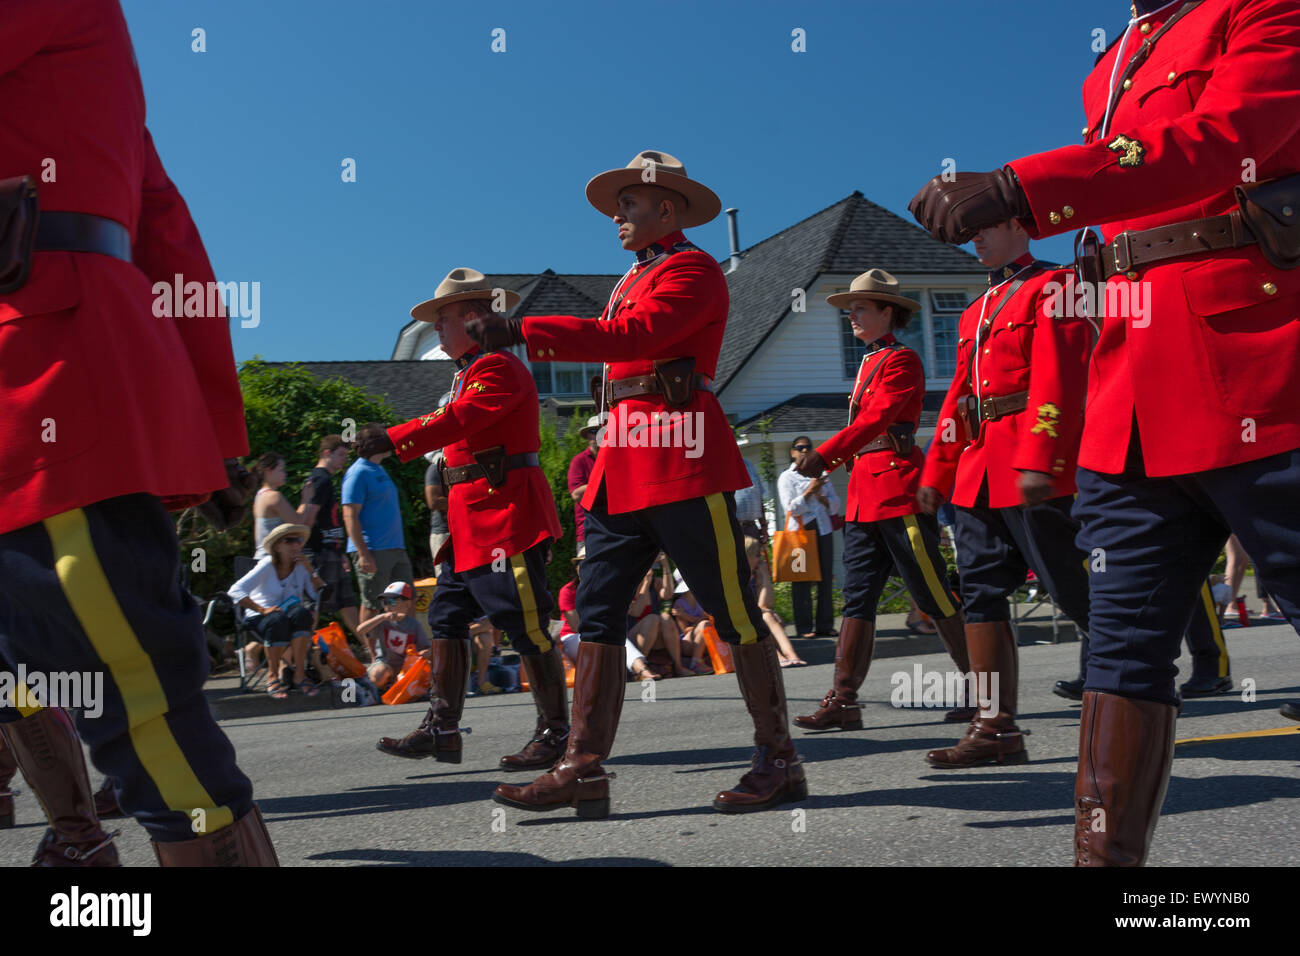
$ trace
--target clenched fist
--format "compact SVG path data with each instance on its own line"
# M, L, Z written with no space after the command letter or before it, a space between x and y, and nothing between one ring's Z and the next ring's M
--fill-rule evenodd
M509 318L496 312L487 316L467 320L464 324L465 332L486 351L504 349L514 345L523 344L525 340L522 333L522 320L517 318Z
M920 225L941 241L959 245L970 240L982 229L1014 219L1030 219L1031 213L1027 199L1014 173L1008 168L986 173L957 173L950 182L939 176L934 177L914 196L908 207Z

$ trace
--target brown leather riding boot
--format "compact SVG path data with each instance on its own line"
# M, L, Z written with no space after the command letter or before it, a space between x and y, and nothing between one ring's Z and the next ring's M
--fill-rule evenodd
M1143 866L1167 790L1172 765L1177 708L1166 704L1085 690L1081 718L1079 758L1075 789L1076 814L1075 866Z
M548 768L563 756L566 747L569 727L565 672L560 650L554 646L547 653L536 655L520 655L538 713L538 718L534 737L518 753L502 757L500 763L502 769L513 771Z
M160 867L278 867L279 863L259 808L255 804L251 811L229 826L194 839L177 842L152 843Z
M823 699L818 710L812 716L795 716L794 723L801 728L811 730L837 728L845 730L861 730L863 725L857 699L857 693L869 671L874 643L875 622L845 617L842 621L836 653L833 687Z
M14 807L13 792L10 788L10 784L17 770L17 765L2 736L0 736L0 829L14 827Z
M432 688L429 709L417 729L400 739L384 737L377 743L377 749L394 756L417 759L433 756L436 761L460 764L462 757L462 734L470 731L459 726L467 690L469 667L469 641L465 639L433 639L431 661Z
M787 705L775 642L766 638L751 644L736 644L731 647L738 683L755 727L755 751L750 772L744 775L736 788L718 794L713 803L714 808L725 813L752 812L807 798L807 787L801 760L795 750L787 725Z
M103 783L93 796L95 810L97 817L101 820L116 817L125 816L118 802L112 778L106 777Z
M965 736L953 747L930 751L925 757L933 767L953 769L992 763L1024 763L1029 759L1023 740L1024 732L1013 722L1017 704L1017 648L1015 638L1008 621L966 623L967 644L971 668L987 682L982 690L992 691L992 674L998 677L998 713L994 716L977 715L971 723Z
M87 866L106 867L121 866L111 836L103 830L94 812L94 803L80 741L69 716L60 708L44 708L29 716L0 727L15 759L45 812L49 827L37 850L33 862L34 866Z
M934 622L941 641L960 673L965 674L970 673L970 663L965 634L965 624L964 615L959 611L950 618L935 618ZM971 705L971 701L963 699L957 701L955 708L945 713L944 722L957 723L968 723L976 717L978 709ZM960 686L965 690L966 686L964 681Z
M565 754L552 769L526 786L499 785L493 795L494 802L529 811L547 811L566 806L576 807L579 818L602 819L609 815L609 780L614 776L602 770L601 763L610 753L621 713L626 685L626 649L622 646L583 641L579 647L576 668L572 721Z

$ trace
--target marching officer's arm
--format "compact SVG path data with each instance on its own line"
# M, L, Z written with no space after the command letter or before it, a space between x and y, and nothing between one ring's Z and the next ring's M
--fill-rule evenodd
M465 385L459 396L434 411L387 430L399 459L405 462L429 452L452 444L508 414L528 391L512 365L503 356L488 354L477 360L467 374Z
M522 333L530 359L542 361L630 361L667 354L673 344L687 338L716 318L719 308L725 314L728 291L720 269L705 253L680 252L658 269L669 270L654 278L655 284L651 290L634 289L635 305L617 311L614 317L594 321L570 316L530 316L523 320Z
M138 225L131 258L152 283L165 282L170 287L179 273L185 282L214 283L215 276L202 241L183 198L166 173L147 129L144 134L145 163ZM237 458L249 453L244 412L227 317L219 306L217 315L170 318L179 334L208 408L208 412L224 458Z
M1300 4L1257 0L1242 3L1226 39L1226 48L1210 62L1185 65L1213 70L1194 109L1175 119L1161 119L1139 127L1113 130L1092 144L1070 146L1023 158L1010 164L1025 193L1033 216L1033 236L1046 236L1076 228L1082 223L1110 222L1176 206L1230 189L1242 183L1243 161L1249 157L1261 163L1294 137L1296 124L1281 119L1295 116L1300 96ZM1072 218L1062 214L1066 205L1072 208Z
M955 485L960 455L969 443L964 426L959 426L957 412L957 400L967 391L965 374L966 366L959 354L953 379L939 411L935 436L927 453L920 481L921 487L930 487L939 491L945 500L950 498Z
M824 461L827 472L833 470L848 460L863 446L883 433L890 424L894 423L923 378L923 372L919 356L911 349L903 349L889 355L877 381L872 385L869 396L864 394L861 408L853 423L838 432L821 445L815 452Z
M1083 413L1087 384L1087 367L1093 327L1086 320L1078 318L1058 318L1051 315L1054 299L1041 293L1035 303L1036 323L1026 361L1031 370L1024 423L1018 431L1012 467L1016 470L1038 472L1055 476L1071 470L1076 459L1082 431Z
M56 30L67 17L63 4L51 4L46 0L5 0L0 6L0 75L9 73L44 47L54 37Z

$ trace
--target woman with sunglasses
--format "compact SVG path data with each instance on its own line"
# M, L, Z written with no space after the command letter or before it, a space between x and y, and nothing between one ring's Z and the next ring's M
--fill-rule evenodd
M311 529L301 524L281 524L272 529L262 543L268 554L250 571L229 589L229 595L243 611L244 619L258 635L266 646L268 665L267 693L274 699L286 700L290 686L280 677L281 665L287 663L293 667L292 687L311 697L316 696L320 688L306 678L305 667L313 624L313 614L307 602L314 602L325 583L301 551Z

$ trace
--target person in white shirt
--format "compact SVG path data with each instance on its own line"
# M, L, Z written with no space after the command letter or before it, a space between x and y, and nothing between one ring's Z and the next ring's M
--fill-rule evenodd
M291 685L308 696L316 696L320 689L306 678L305 669L314 616L307 602L314 602L325 583L302 553L310 528L299 524L281 524L270 530L262 543L269 553L227 591L248 623L266 645L268 668L267 693L276 700L285 700L290 689L279 675L282 662L291 663L294 671Z
M796 530L801 519L804 529L818 533L818 555L822 576L819 582L793 582L792 595L796 632L799 637L834 636L833 575L834 548L831 515L844 513L837 493L825 474L817 478L807 478L795 470L813 448L810 438L801 436L796 438L791 448L792 465L778 477L778 493L783 511L786 515L786 530ZM817 608L814 628L812 593L815 583L817 591Z

